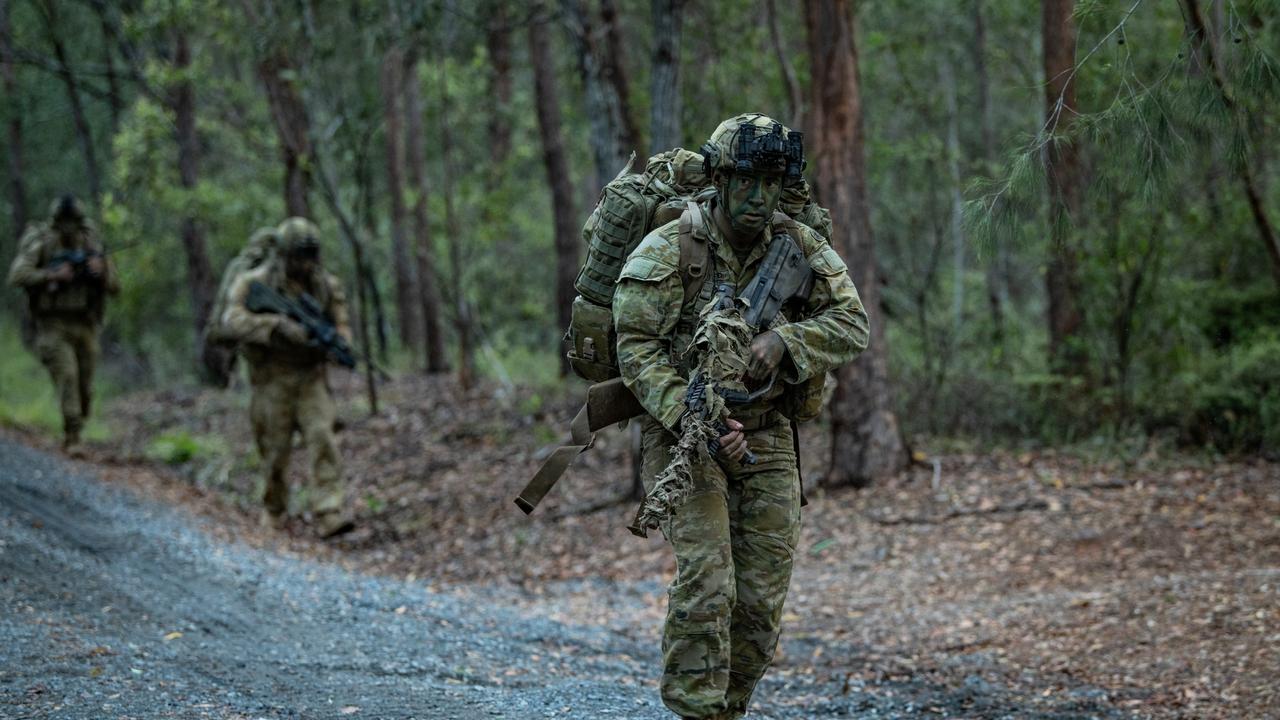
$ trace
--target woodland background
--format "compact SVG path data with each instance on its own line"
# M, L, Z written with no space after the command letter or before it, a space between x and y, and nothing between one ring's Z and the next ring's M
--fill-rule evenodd
M1280 454L1280 171L1276 155L1280 129L1280 4L1271 0L861 0L775 0L344 1L0 0L4 181L0 260L7 268L22 230L62 191L85 197L122 274L123 294L109 307L102 384L108 393L229 381L227 358L201 346L200 333L222 268L255 229L296 213L314 218L325 236L325 262L344 280L359 321L358 344L388 374L453 373L464 388L473 384L559 395L582 387L562 375L560 340L583 246L579 230L601 187L635 151L640 157L674 146L697 148L721 119L742 111L764 111L806 132L810 180L835 219L835 239L874 318L874 348L842 374L826 423L832 432L831 483L862 485L903 468L922 438L1038 445L1092 442L1125 454L1171 443L1231 454ZM37 363L21 348L22 297L5 288L0 320L0 419L56 428L53 403Z

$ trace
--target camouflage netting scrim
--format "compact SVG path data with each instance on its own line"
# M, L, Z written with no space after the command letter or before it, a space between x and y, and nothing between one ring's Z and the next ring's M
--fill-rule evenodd
M681 422L681 436L671 450L672 460L658 476L641 504L630 530L641 537L647 537L647 530L660 527L689 496L693 486L693 474L697 464L712 461L708 444L720 436L713 424L727 417L724 398L717 392L718 388L741 391L746 389L742 381L747 369L747 352L753 337L753 331L744 319L745 300L738 298L726 303L719 294L700 312L699 326L686 352L695 354L699 361L691 374L690 379L700 377L706 381L705 410L699 417L688 413Z

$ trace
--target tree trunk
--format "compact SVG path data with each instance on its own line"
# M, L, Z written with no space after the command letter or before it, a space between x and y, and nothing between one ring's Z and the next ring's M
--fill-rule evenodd
M951 56L944 52L939 61L939 79L944 97L947 116L945 148L950 183L949 192L951 202L950 225L953 264L952 325L953 342L958 341L963 321L965 280L967 261L967 244L963 224L963 183L960 162L962 151L959 138L959 116L956 85Z
M399 336L404 347L414 352L419 348L422 322L418 312L418 294L406 240L406 210L404 202L403 174L404 156L401 141L403 134L402 110L399 102L402 89L401 74L405 64L404 51L392 46L383 56L380 80L383 110L387 182L387 193L390 205L391 245Z
M101 2L90 2L92 6L98 15L103 41L103 58L104 72L108 85L108 100L111 116L111 134L113 138L119 128L120 118L124 105L119 85L119 80L116 70L112 48L114 36L105 4Z
M1073 376L1083 376L1087 370L1087 357L1079 335L1083 325L1083 309L1080 301L1079 250L1070 223L1081 220L1083 176L1078 146L1070 141L1057 141L1068 132L1076 114L1076 99L1074 76L1076 30L1072 15L1074 0L1042 0L1042 43L1046 93L1045 100L1047 131L1051 136L1046 146L1045 157L1050 205L1050 237L1049 260L1046 272L1050 363L1054 370Z
M591 196L595 196L601 187L611 179L623 166L627 159L620 143L621 112L617 95L606 80L595 26L582 0L562 0L565 22L576 55L579 72L582 80L594 170L594 180L591 184Z
M487 134L489 146L490 179L496 181L510 153L511 147L511 107L513 87L511 67L512 63L511 48L511 30L509 24L509 10L507 0L491 0L491 12L486 34L486 46L489 58L489 99L493 103L488 116Z
M1200 58L1224 105L1232 114L1237 124L1236 132L1245 133L1246 129L1220 67L1212 37L1207 28L1197 0L1183 0L1187 27L1196 55ZM1280 286L1280 243L1275 228L1267 214L1265 201L1252 167L1247 160L1239 164L1237 171L1245 190L1247 201L1260 239L1264 245L1270 262L1270 270L1276 283Z
M986 28L982 8L983 0L972 0L973 41L970 45L978 91L976 96L981 133L981 174L986 177L992 172L996 158L996 148L991 106L990 80L986 62ZM1007 284L1008 259L1005 243L996 243L992 249L992 255L984 262L988 305L993 326L993 339L998 343L1003 341L1003 309L1008 297Z
M831 210L836 248L848 263L870 317L870 346L858 359L838 371L838 384L833 400L831 466L824 483L831 485L850 484L861 487L905 469L908 457L895 414L887 365L888 353L883 317L880 311L880 281L865 181L864 134L853 17L848 0L805 0L805 13L811 70L813 147L816 151L816 175L819 200Z
M601 28L604 36L602 63L605 78L608 82L616 99L619 116L617 125L615 129L618 134L618 145L621 155L628 156L633 152L639 157L646 157L630 99L629 79L626 73L625 51L623 46L617 7L614 0L600 0L601 12Z
M462 255L463 242L461 224L456 212L454 180L456 176L453 160L453 137L451 121L451 106L448 87L447 64L442 61L438 63L440 75L441 114L441 149L444 168L442 186L445 208L445 222L449 251L451 289L454 306L453 321L458 343L458 383L466 391L475 385L475 358L476 330L471 306L467 298Z
M533 71L536 111L554 217L554 243L556 258L556 303L557 319L560 328L568 328L572 304L575 294L574 283L578 269L578 233L575 227L577 215L572 198L573 193L562 135L562 124L559 106L559 96L549 44L547 29L544 22L536 21L529 25L530 58ZM569 369L566 358L561 353L560 374L565 375Z
M202 376L211 384L221 388L228 384L234 354L225 347L205 342L204 332L216 291L214 278L203 233L194 215L187 215L181 221L181 234L187 262L187 283L192 304L193 320L203 371ZM192 56L188 35L183 31L176 30L173 37L174 45L173 68L180 81L170 88L168 97L175 119L179 177L181 187L190 195L194 194L198 181L200 150L196 119L196 99L194 86L187 74L190 68Z
M9 0L0 0L0 71L7 100L8 166L15 250L27 223L27 205L22 150L22 114L18 96L9 12ZM3 256L6 263L9 256Z
M413 213L415 234L414 248L418 280L419 301L424 337L425 371L430 374L448 372L448 364L445 357L443 331L440 316L440 297L431 230L427 209L429 193L427 181L426 162L422 142L424 136L423 117L417 56L406 57L404 89L406 122L405 144L409 182L414 191Z
M311 154L308 113L296 84L296 72L291 59L284 48L277 48L270 51L258 64L258 75L264 86L279 142L281 155L285 168L284 198L287 216L312 217L308 195L311 182Z
M771 45L778 59L779 66L789 103L789 122L792 129L804 130L804 101L802 89L789 56L790 48L783 41L777 15L775 0L765 0L766 18L769 28Z
M682 102L680 77L681 73L680 55L682 40L682 24L684 0L651 0L651 9L654 41L651 62L651 92L650 141L653 152L660 152L683 144L683 137L681 120Z
M92 131L83 108L78 80L69 63L65 45L59 31L61 23L58 13L58 4L52 0L45 0L40 6L40 13L44 21L46 36L54 51L59 73L63 81L67 93L77 140L86 165L86 176L90 193L94 206L98 206L101 195L101 184Z

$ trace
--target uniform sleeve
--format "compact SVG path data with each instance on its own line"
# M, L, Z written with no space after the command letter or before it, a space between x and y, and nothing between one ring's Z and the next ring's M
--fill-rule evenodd
M614 293L613 310L617 342L618 362L623 381L647 411L667 428L676 431L685 407L684 398L688 383L671 363L670 337L679 318L683 296L683 288L675 268L648 258L634 256L624 267Z
M39 240L39 231L34 228L30 228L25 232L20 244L20 248L9 269L8 282L13 287L23 289L42 284L47 281L47 273L40 265L40 259L42 244Z
M344 290L340 281L333 275L329 275L328 279L330 286L330 296L329 313L337 331L347 343L351 344L351 332L349 324L349 315Z
M255 278L255 273L243 273L234 280L228 293L227 304L222 319L223 328L228 337L240 342L264 345L269 344L272 332L284 320L284 316L272 313L254 313L248 310L246 305L250 284Z
M848 274L846 265L833 248L819 238L811 236L805 244L811 248L816 247L807 257L814 272L814 286L804 310L805 319L774 328L786 345L791 367L783 366L782 377L790 383L799 383L827 372L853 359L867 347L869 336L869 320L855 286Z

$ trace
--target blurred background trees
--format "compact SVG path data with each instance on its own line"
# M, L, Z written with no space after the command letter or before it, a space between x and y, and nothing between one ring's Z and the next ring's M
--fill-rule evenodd
M314 217L326 235L326 262L342 277L359 315L358 334L385 366L404 372L456 373L464 384L511 376L516 382L558 385L565 282L581 256L579 229L601 188L635 151L641 157L677 144L695 149L722 118L748 109L766 112L806 130L810 178L836 218L836 241L874 315L876 349L843 373L830 420L838 443L831 481L863 483L906 463L912 440L929 436L1058 441L1162 436L1227 450L1280 452L1280 180L1276 157L1280 110L1280 4L1272 0L808 1L710 0L382 1L0 0L0 52L5 188L0 215L0 263L8 264L22 230L61 191L88 198L109 246L117 246L125 291L108 313L108 373L119 385L226 382L227 361L203 348L199 335L219 271L256 228L295 213ZM22 299L6 288L0 330L17 337Z

